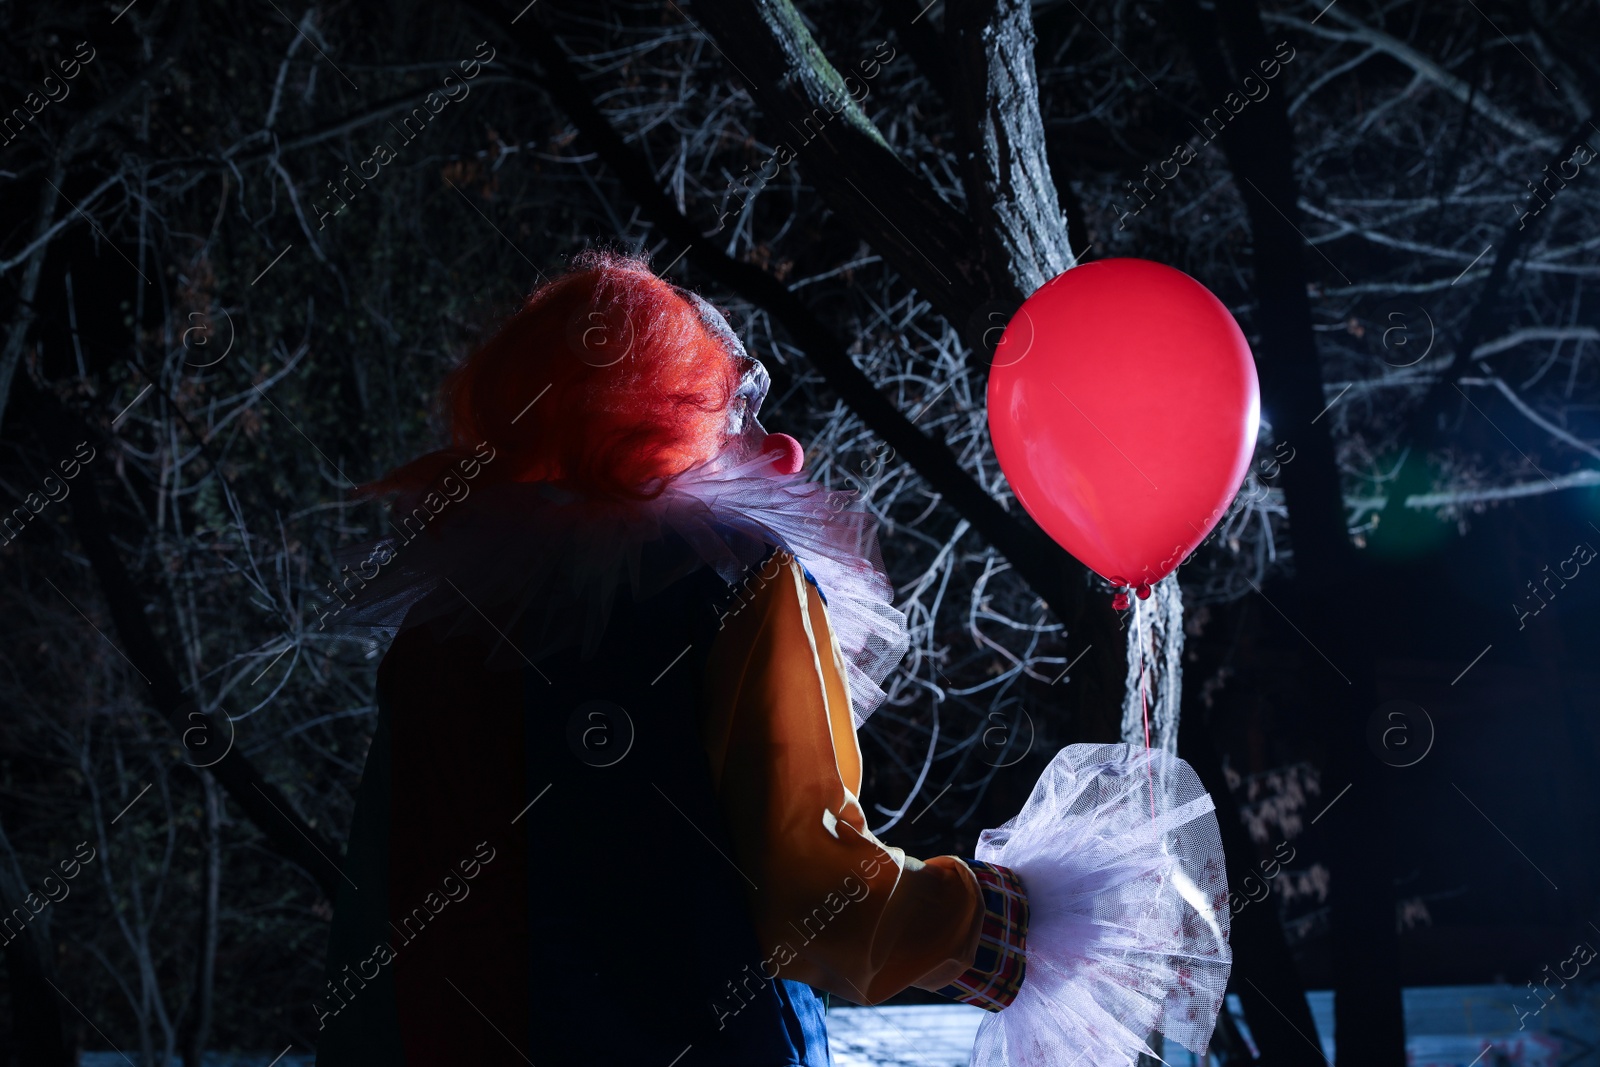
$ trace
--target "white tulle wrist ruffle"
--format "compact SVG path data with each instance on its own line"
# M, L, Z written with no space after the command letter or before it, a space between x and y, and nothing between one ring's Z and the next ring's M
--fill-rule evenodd
M1125 745L1073 745L1061 750L1047 767L1022 811L1002 826L982 833L975 858L1014 870L1027 891L1026 978L1010 1007L982 1019L971 1059L972 1067L1120 1067L1134 1064L1155 1032L1201 1055L1209 1042L1231 967L1226 875L1213 803L1188 764L1166 752Z

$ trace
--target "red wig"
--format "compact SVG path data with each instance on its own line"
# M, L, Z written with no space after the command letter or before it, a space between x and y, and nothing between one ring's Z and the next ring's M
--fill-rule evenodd
M708 329L690 295L654 275L642 259L593 251L579 258L570 272L537 288L513 318L446 378L441 395L451 423L451 445L406 464L362 489L364 493L418 495L485 441L495 449L495 460L483 467L480 485L511 481L545 481L586 493L645 498L659 492L670 478L714 456L723 446L732 402L749 359Z

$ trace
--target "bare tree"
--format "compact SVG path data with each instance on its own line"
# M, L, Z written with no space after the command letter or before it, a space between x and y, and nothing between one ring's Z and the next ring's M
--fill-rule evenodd
M112 1006L93 1024L151 1056L237 1040L315 1042L310 1010L342 839L374 718L371 676L381 647L318 626L339 584L338 551L383 532L383 515L348 490L434 443L429 399L448 365L567 253L599 239L653 256L657 267L719 302L774 373L770 421L805 439L817 478L859 491L884 524L886 561L912 626L912 651L864 736L879 830L950 849L1025 793L1038 762L1063 741L1132 739L1180 748L1220 800L1231 864L1248 870L1255 851L1196 695L1226 681L1184 652L1206 609L1248 600L1290 617L1334 666L1315 688L1328 729L1320 778L1353 786L1331 826L1341 1054L1391 1063L1401 1047L1383 790L1353 735L1370 708L1377 627L1366 608L1406 575L1369 558L1521 500L1595 484L1593 329L1583 301L1594 267L1593 192L1569 173L1593 100L1593 14L1542 0L1492 24L1469 7L1419 18L1417 4L1258 9L1247 1L886 3L488 4L466 12L360 6L227 11L160 1L96 15L7 10L4 89L21 100L48 76L71 88L5 131L0 354L1 486L17 503L0 549L6 597L27 638L0 656L5 754L27 772L0 799L23 874L150 782L152 838L119 838L141 807L104 829L110 871L51 915L58 941L8 946L15 993L45 1063L91 1032L65 1002ZM1233 508L1190 561L1130 618L1017 507L993 458L982 410L989 349L1010 312L1043 281L1083 258L1134 254L1178 265L1220 294L1249 334L1261 369L1265 418L1256 462ZM1262 906L1237 917L1238 989L1264 1057L1310 1063L1309 1018L1277 914ZM222 961L251 951L275 977L269 1023L243 1019L226 994L242 979ZM96 451L57 501L44 490L81 440ZM470 69L465 92L443 103L443 77ZM25 816L56 810L48 833Z

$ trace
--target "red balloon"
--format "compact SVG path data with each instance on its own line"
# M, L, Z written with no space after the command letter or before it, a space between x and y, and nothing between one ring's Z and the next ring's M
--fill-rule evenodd
M1035 292L1010 320L998 345L988 385L988 421L998 461L1021 505L1061 546L1112 585L1142 587L1164 578L1203 540L1225 513L1250 465L1259 423L1259 388L1253 358L1243 334L1225 306L1204 286L1178 270L1145 259L1119 258L1086 263L1062 273Z

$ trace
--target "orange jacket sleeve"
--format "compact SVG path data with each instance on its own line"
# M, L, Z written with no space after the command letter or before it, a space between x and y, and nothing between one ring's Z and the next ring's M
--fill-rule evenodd
M858 1003L875 1004L912 985L935 991L961 975L975 961L984 907L976 876L958 857L945 856L922 862L874 838L859 802L862 769L841 654L832 635L824 602L794 558L779 552L746 581L725 615L707 666L708 702L704 737L720 802L727 819L769 976L798 980Z

